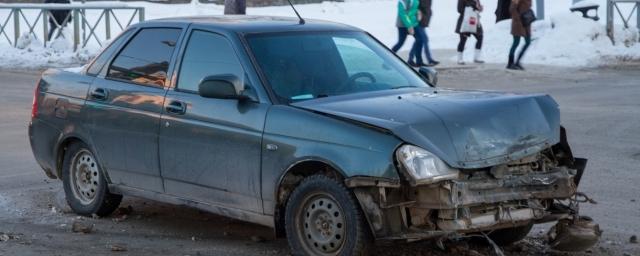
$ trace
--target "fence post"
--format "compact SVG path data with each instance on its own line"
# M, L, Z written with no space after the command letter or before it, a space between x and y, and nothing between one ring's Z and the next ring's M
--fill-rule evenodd
M49 42L48 31L48 23L49 11L46 9L42 9L43 15L43 30L44 46L46 47L48 40Z
M537 0L536 5L536 15L539 20L543 20L545 19L545 15L544 0Z
M606 13L607 17L605 18L607 19L606 24L607 35L608 35L614 45L615 45L614 35L613 28L613 21L614 17L613 16L613 4L612 0L607 0Z
M143 22L145 19L145 8L138 8L138 12L139 22Z
M640 32L640 3L636 3L636 16L637 20L636 27L637 27L639 31L637 32Z
M14 47L17 47L18 40L20 36L20 19L19 15L20 9L15 9L15 8L11 10L13 10L14 28Z
M111 36L110 25L110 15L111 9L104 9L105 19L105 30L106 40L109 40Z
M80 38L79 25L79 9L74 9L73 12L73 17L74 35L74 51L76 51L78 47Z

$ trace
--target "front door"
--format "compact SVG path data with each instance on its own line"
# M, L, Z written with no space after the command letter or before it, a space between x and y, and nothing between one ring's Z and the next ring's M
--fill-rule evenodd
M92 141L100 162L106 170L111 183L130 187L159 192L163 192L158 155L158 135L160 121L166 90L164 85L167 79L167 74L176 45L181 33L181 28L145 28L138 31L115 57L103 75L94 81L89 92L88 109L88 117Z
M165 100L165 108L162 115L159 140L161 167L166 193L209 204L262 213L260 198L260 165L262 132L268 107L267 103L260 103L255 96L255 89L248 84L244 70L234 48L228 39L222 35L203 30L193 29L189 33L178 73L174 90L169 90ZM207 75L234 74L246 84L245 94L252 95L253 100L214 99L200 97L197 92L199 82Z

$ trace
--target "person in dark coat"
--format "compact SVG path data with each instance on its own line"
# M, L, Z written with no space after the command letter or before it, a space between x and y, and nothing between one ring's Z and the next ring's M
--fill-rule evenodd
M418 9L419 13L419 25L418 29L423 30L424 38L422 38L424 52L426 56L428 62L427 63L428 66L434 66L439 64L440 62L433 59L430 51L428 33L427 35L426 28L429 26L432 15L432 0L420 0ZM412 60L415 58L415 55L412 51L409 56L409 62L416 63Z
M522 14L528 11L532 8L532 0L511 0L511 4L509 10L510 11L512 20L511 33L513 36L513 42L510 50L507 68L515 70L525 70L521 65L521 60L529 46L531 42L531 24L523 24L522 18ZM525 42L523 47L519 54L517 59L515 59L515 55L517 48L520 43L521 38L524 38Z
M460 40L457 48L458 56L458 64L463 65L465 64L463 56L464 49L467 40L472 34L476 39L474 62L479 63L484 63L483 59L482 61L481 51L483 40L483 29L480 21L478 19L478 25L477 30L475 34L469 33L460 33L460 31L464 17L464 12L466 7L470 7L474 10L479 12L483 12L483 7L480 2L480 0L458 0L458 4L457 8L459 15L457 23L455 32L459 34Z
M511 15L509 9L511 2L511 0L498 0L497 7L495 12L496 18L496 23L501 21L504 20L511 19Z
M48 38L51 40L54 33L56 29L60 26L60 30L65 27L67 23L71 22L71 17L67 18L70 13L70 10L51 10L49 17L49 27ZM45 0L44 3L65 4L71 4L70 0Z

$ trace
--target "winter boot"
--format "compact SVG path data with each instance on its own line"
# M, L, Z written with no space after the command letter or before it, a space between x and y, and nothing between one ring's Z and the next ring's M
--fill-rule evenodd
M476 49L475 51L474 62L480 64L485 63L485 61L483 59L482 55L482 51L480 49Z
M506 68L509 69L514 70L518 70L514 63L514 57L513 55L509 55L508 64Z
M525 70L523 66L522 67L519 61L517 61L514 65L514 67L518 70L523 70L523 71Z
M428 66L421 62L422 63L417 63L413 61L409 60L408 63L411 66L415 68L418 68L424 66Z
M457 59L457 63L460 65L465 65L463 54L463 52L458 52Z

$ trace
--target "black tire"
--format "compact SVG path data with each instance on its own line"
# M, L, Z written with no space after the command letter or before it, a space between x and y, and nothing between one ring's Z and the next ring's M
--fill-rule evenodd
M533 226L533 222L523 226L502 229L496 230L492 232L488 235L497 245L504 246L510 245L519 241L525 238L531 230Z
M294 255L368 255L372 242L370 230L356 198L342 183L322 175L314 175L304 179L293 192L288 201L285 214L285 227L288 241Z
M62 174L63 185L67 201L71 209L76 213L80 215L89 216L95 214L102 217L107 216L117 209L122 199L122 195L118 195L110 193L107 186L107 182L94 154L85 143L79 142L74 142L68 146L64 156Z

